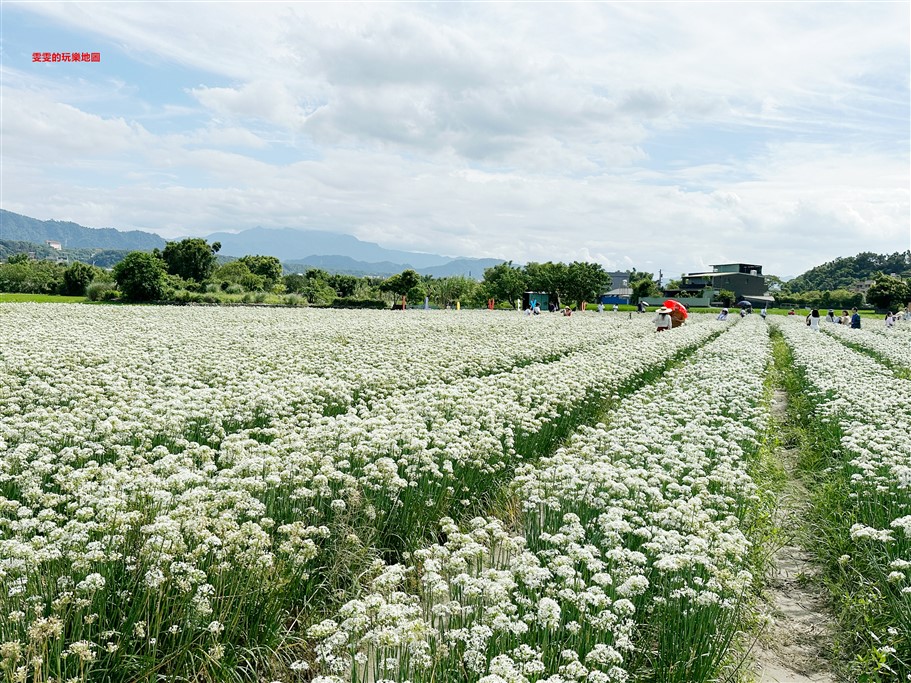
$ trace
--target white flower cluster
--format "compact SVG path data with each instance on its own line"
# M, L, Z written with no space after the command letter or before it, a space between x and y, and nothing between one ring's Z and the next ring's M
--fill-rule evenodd
M791 320L777 323L791 347L796 364L804 371L810 394L820 420L838 430L845 460L833 469L849 489L850 507L838 513L843 530L857 544L855 555L864 555L869 573L861 579L879 584L877 595L892 606L896 625L902 624L900 639L905 649L911 647L911 629L907 617L911 612L911 470L911 381L897 378L891 371L865 354L852 350L828 335L808 335L802 327ZM844 337L885 354L886 345L876 346L869 340L879 335L855 336L857 329ZM908 365L907 344L901 361Z
M500 520L478 517L463 529L449 518L442 521L444 541L415 552L410 563L384 568L369 594L344 606L341 620L329 620L309 633L319 642L313 667L339 679L448 680L446 672L466 671L486 682L624 681L637 672L648 671L660 681L672 671L687 680L706 680L715 675L738 623L737 612L753 578L746 569L749 541L745 535L757 490L746 469L770 418L762 381L771 353L765 326L758 318L745 320L699 350L690 361L622 401L605 425L581 429L558 453L522 467L510 486L522 504L523 534L508 531Z
M907 368L911 368L911 321L900 321L894 328L870 326L860 329L852 329L847 326L832 324L823 324L819 326L821 330L837 338L870 350L894 364Z
M61 623L59 653L92 654L94 666L131 666L160 653L205 645L208 659L220 663L227 647L256 633L280 641L286 627L285 612L330 599L328 574L358 571L345 563L378 550L418 548L443 516L478 507L525 457L537 457L561 429L573 428L573 418L687 347L698 345L719 331L700 319L670 334L656 335L648 321L611 316L529 318L489 312L389 312L0 305L0 614L21 616L0 620L0 642L19 642L24 653L39 643L29 635L45 619Z

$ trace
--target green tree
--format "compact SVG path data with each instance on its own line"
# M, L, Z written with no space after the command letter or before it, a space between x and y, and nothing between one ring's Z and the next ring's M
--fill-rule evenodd
M64 270L62 292L65 294L77 296L81 295L85 295L87 286L95 279L99 269L87 264L76 261Z
M28 253L17 253L19 254L14 254L8 257L7 262L10 264L16 264L25 263L29 261L30 257Z
M281 263L278 258L273 256L251 255L240 257L239 261L247 266L251 273L262 278L263 282L262 289L271 290L281 281L282 275L282 268Z
M786 288L786 282L781 277L774 275L764 275L766 286L769 292L779 292Z
M398 274L386 279L380 286L380 291L390 293L394 295L407 298L408 293L421 282L421 276L412 269L408 269Z
M562 299L567 298L571 285L571 278L569 274L569 268L566 264L559 262L553 262L539 263L533 262L525 265L526 284L529 291L541 292L546 293L555 298L556 306L561 306Z
M479 288L478 282L464 276L452 276L432 280L428 286L428 294L434 302L439 306L453 305L457 302L467 301L473 298L474 294Z
M633 270L630 275L629 282L629 286L631 290L631 302L636 303L643 298L656 297L661 296L661 291L654 279L653 273Z
M52 261L36 261L28 260L0 265L0 291L8 292L23 293L54 294L59 292L63 284L63 267Z
M125 299L132 301L150 301L159 299L163 296L166 271L163 261L152 253L135 251L129 253L124 260L115 265L113 271L118 287Z
M169 242L161 253L161 257L166 265L167 272L187 280L202 282L210 277L216 268L217 262L216 254L220 249L221 245L218 241L210 245L203 238L187 238L178 242Z
M671 279L669 280L665 289L668 290L680 290L683 286L683 277L685 277L685 274L681 274L681 277L678 279Z
M260 275L253 273L248 266L243 260L238 260L227 263L220 267L212 274L211 279L215 282L220 284L223 289L232 284L241 286L245 291L258 291L266 289L265 279Z
M406 292L406 301L414 302L415 305L423 305L424 300L427 295L427 290L425 282L420 282Z
M911 250L884 255L864 252L852 257L842 257L814 268L784 284L783 288L792 292L803 292L811 290L830 290L849 287L856 282L875 279L877 273L896 274L904 278L911 277Z
M360 283L360 279L352 275L338 274L329 275L327 282L336 292L341 297L350 297L354 295Z
M292 273L284 276L282 279L287 292L302 294L306 291L308 280L305 275L298 273Z
M570 264L567 269L567 297L576 302L578 308L585 301L593 301L606 290L611 281L611 277L600 264L594 263L577 261Z
M734 303L735 295L733 291L725 289L720 289L718 295L719 300L723 303L724 306L729 307Z
M508 261L484 270L483 288L488 297L511 304L521 297L527 288L527 281L526 276L522 269L512 265L512 261Z
M828 301L825 305L832 308L849 309L863 305L863 296L861 293L845 289L837 289L830 292L823 293L825 298L827 294Z
M886 275L878 274L874 282L866 293L866 298L868 302L878 308L894 311L904 307L911 299L911 289L908 284L899 278Z
M327 271L317 268L309 268L303 275L299 273L293 273L283 277L282 282L287 291L305 296L309 304L325 305L330 304L337 297L336 290L328 284L331 276Z

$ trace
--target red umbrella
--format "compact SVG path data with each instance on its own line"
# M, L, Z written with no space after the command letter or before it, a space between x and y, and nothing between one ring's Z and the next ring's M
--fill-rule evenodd
M678 313L678 315L682 316L682 319L686 319L688 315L686 307L678 301L671 299L669 299L664 302L663 306L669 308L673 311Z

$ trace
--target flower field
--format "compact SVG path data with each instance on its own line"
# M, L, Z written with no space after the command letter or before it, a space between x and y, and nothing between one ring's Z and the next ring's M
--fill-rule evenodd
M816 521L820 555L828 562L831 578L846 618L858 624L848 632L854 649L860 649L859 664L882 675L868 680L911 680L911 440L911 381L898 376L866 354L854 350L825 334L814 334L792 321L777 322L792 350L795 364L800 374L801 388L813 409L811 430L818 443L819 468L826 468L819 484ZM904 339L906 364L911 347L907 333L891 331L852 336L841 332L832 335L884 353L896 339ZM888 342L877 345L879 337Z
M766 531L768 497L753 475L770 427L770 327L756 315L726 323L695 314L685 327L656 335L649 316L602 314L533 317L486 311L326 311L297 309L120 307L5 304L0 316L0 681L67 681L460 681L507 682L710 681L735 674L762 578L757 546ZM882 427L888 419L906 434L911 412L905 381L829 336L812 335L786 321L781 325L807 378L815 377L813 358L841 353L870 383L819 387L819 410L844 432L859 511L846 532L863 557L864 576L883 583L902 610L908 603L908 439L896 450ZM877 408L864 392L883 381L905 383ZM881 634L894 650L907 644L907 620Z
M888 328L878 325L868 325L866 329L855 330L839 325L822 325L821 330L849 344L867 351L889 363L911 371L911 321L899 320L893 328Z

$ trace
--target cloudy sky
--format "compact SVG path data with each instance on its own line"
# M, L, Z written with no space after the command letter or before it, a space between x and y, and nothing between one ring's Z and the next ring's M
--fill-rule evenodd
M903 2L814 3L378 3L2 2L2 208L39 218L69 220L93 227L152 230L168 238L260 226L322 229L352 234L388 247L455 255L531 260L595 260L610 268L663 269L665 276L730 261L761 263L769 274L793 275L838 256L909 249L911 238L909 168L911 4ZM34 53L98 52L100 63L33 62Z

